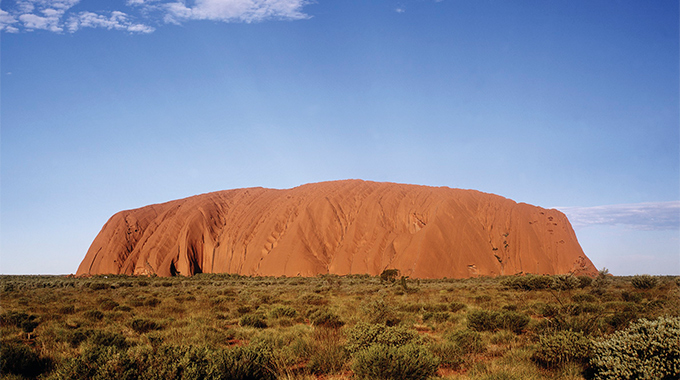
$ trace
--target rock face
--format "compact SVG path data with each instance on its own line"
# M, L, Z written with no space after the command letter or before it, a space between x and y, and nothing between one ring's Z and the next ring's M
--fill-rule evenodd
M582 250L566 216L558 211L515 202L499 196L471 190L346 180L311 184L285 190L254 188L220 191L116 213L104 226L93 242L76 274L192 275L203 272L266 276L314 276L320 274L379 274L385 269L399 269L402 274L416 278L462 278L484 275L506 275L520 273L597 275L597 270Z

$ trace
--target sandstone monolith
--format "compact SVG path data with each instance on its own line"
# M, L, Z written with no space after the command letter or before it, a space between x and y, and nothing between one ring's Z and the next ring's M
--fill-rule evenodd
M309 184L286 190L258 188L237 189L209 193L117 213L111 217L94 240L78 270L76 275L114 274L171 276L201 273L229 273L258 276L315 276L321 274L379 274L386 269L399 269L401 274L415 278L464 278L478 276L510 275L519 273L596 275L598 271L584 253L566 216L558 211L515 202L501 196L469 190L353 180Z

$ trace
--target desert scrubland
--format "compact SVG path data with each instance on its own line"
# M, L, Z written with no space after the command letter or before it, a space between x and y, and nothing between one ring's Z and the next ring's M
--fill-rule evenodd
M451 379L594 379L635 378L676 379L680 371L680 279L676 277L613 277L603 271L596 277L564 275L550 276L527 275L457 279L411 279L391 270L379 276L253 277L223 274L201 274L190 277L97 276L82 278L56 276L1 276L0 297L1 370L3 378L80 379Z

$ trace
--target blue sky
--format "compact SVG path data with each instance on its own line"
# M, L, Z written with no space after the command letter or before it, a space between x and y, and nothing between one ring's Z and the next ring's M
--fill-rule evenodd
M410 1L198 0L81 0L3 0L0 4L0 160L0 273L73 273L105 220L118 211L217 190L257 186L288 188L311 182L351 178L475 189L543 207L562 209L571 219L584 250L595 264L615 274L680 274L680 235L679 14L677 1L552 1L414 0Z

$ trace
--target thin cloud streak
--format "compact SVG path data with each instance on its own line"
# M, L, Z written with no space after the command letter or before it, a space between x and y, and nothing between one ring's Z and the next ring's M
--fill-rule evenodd
M205 20L225 22L242 22L249 23L270 20L299 20L311 18L302 8L312 2L308 0L195 0L191 1L179 0L129 0L125 2L126 12L119 10L110 11L86 10L72 11L73 7L81 3L81 0L18 0L7 8L0 10L0 30L8 33L29 32L37 30L43 30L59 33L66 31L73 33L83 28L99 28L126 31L130 33L152 33L156 26L164 23L177 24L192 20Z
M574 228L577 229L595 225L616 225L625 226L632 229L649 231L654 230L675 230L680 229L680 201L671 201L667 202L655 202L645 203L612 205L588 207L556 207L567 215Z

